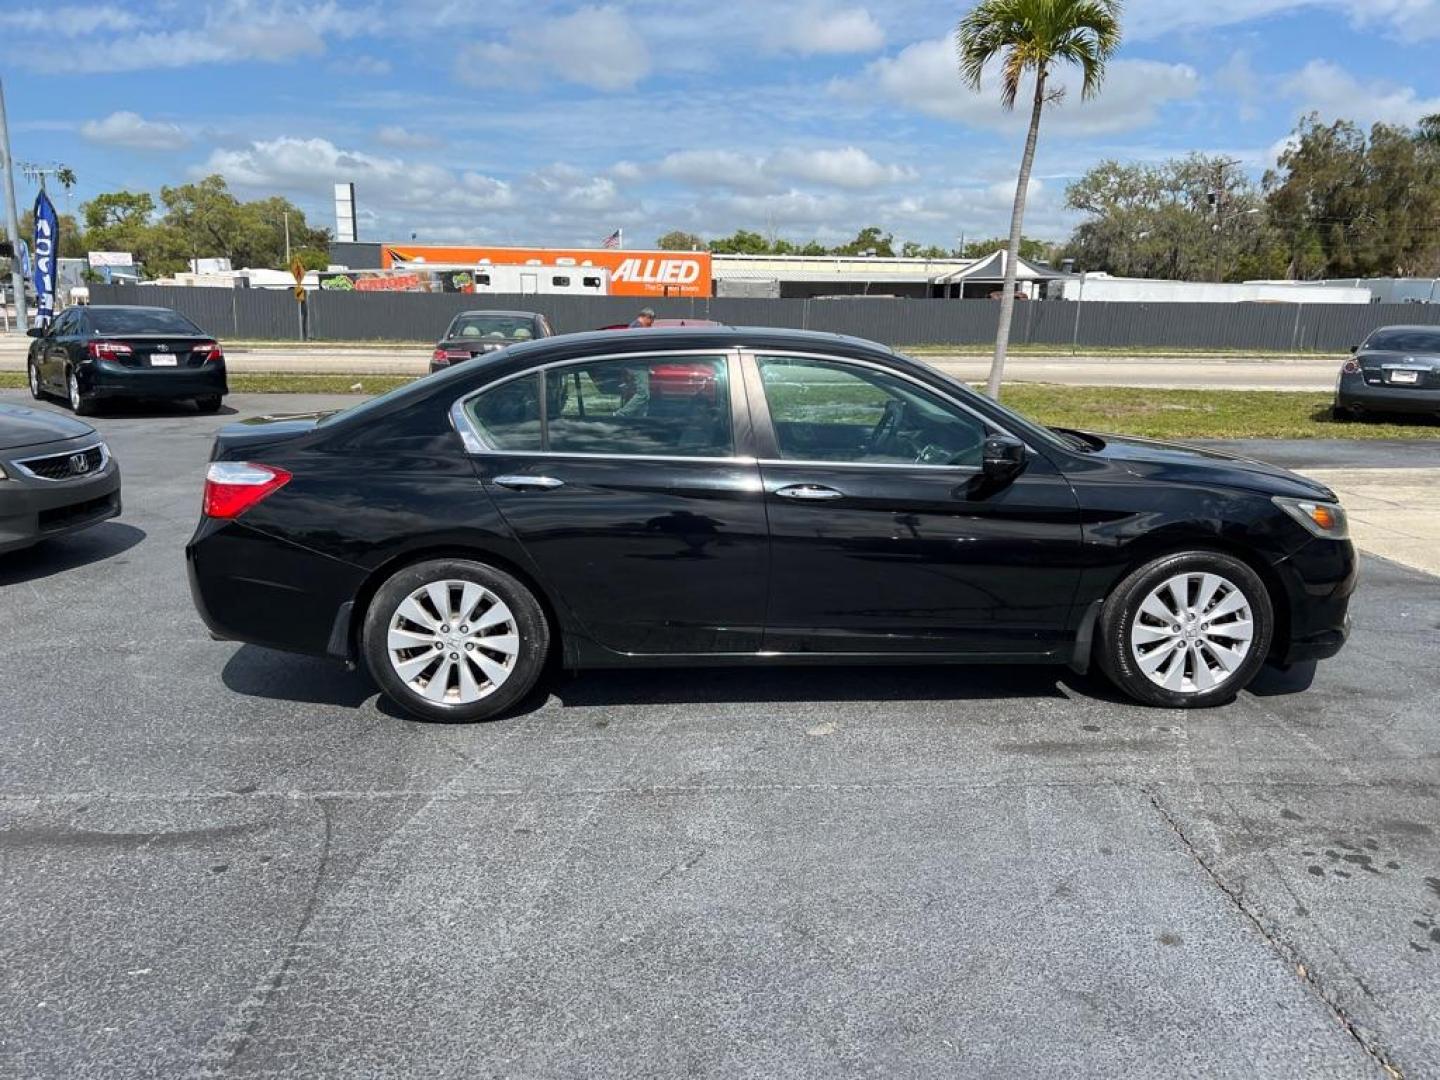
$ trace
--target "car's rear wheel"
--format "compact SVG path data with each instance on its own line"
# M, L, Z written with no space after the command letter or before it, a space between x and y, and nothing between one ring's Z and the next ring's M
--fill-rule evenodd
M32 361L27 363L28 381L29 389L32 396L35 400L43 400L46 396L42 388L38 369L37 365Z
M482 563L459 559L442 559L417 564L398 571L379 588L367 610L363 628L362 652L373 678L398 705L422 719L445 722L469 722L492 718L514 705L531 691L545 666L551 634L541 605L526 587L510 575Z
M1355 419L1355 414L1353 410L1336 402L1331 409L1331 419L1337 422L1348 422Z
M1126 576L1107 599L1100 619L1100 666L1120 689L1143 703L1166 707L1197 708L1228 702L1253 679L1269 652L1274 623L1273 608L1266 586L1249 566L1234 557L1213 552L1193 551L1160 557Z
M96 410L94 398L81 390L76 373L72 368L67 373L67 395L70 406L75 414L83 416L93 415Z
M216 413L220 409L222 402L222 397L219 395L210 395L194 399L198 412L205 413Z

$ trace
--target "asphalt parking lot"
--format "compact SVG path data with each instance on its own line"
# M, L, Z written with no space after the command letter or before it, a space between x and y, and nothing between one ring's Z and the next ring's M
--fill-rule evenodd
M190 604L182 565L212 431L227 420L174 410L98 419L125 472L125 516L87 533L0 561L0 1074L11 1076L932 1076L1005 1075L1418 1076L1440 1073L1440 579L1367 557L1350 646L1314 671L1271 676L1230 707L1194 714L1125 704L1096 681L1046 669L846 669L597 673L558 680L521 715L473 727L422 725L398 717L362 675L323 663L209 640ZM313 409L318 399L234 396L240 413ZM1303 466L1308 448L1287 443L1275 460Z

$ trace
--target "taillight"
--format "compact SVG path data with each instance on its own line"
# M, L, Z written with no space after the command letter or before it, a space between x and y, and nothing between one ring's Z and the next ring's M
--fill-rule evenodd
M218 342L203 342L193 347L193 353L201 355L202 362L216 362L223 361L224 357L223 352Z
M88 342L86 346L87 353L91 358L102 360L132 355L133 350L129 345L119 342L99 340Z
M449 355L445 349L441 348L436 348L432 354L432 362L438 365L448 365L449 361Z
M291 473L281 468L246 462L212 462L207 471L204 494L203 513L209 517L225 519L236 518L284 486L292 477Z
M1345 361L1342 367L1342 372L1346 374L1354 374L1361 370L1357 362L1353 358Z

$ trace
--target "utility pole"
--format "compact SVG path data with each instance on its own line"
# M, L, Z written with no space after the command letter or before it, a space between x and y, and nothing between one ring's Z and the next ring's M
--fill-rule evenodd
M1215 261L1216 265L1215 282L1220 282L1223 276L1223 239L1222 232L1225 191L1225 174L1227 169L1242 163L1237 159L1221 159L1216 162L1216 186L1211 194L1214 211L1214 222L1212 226L1212 233L1215 238Z
M290 234L288 220L288 211L283 212L284 232L285 254L285 262L288 267L291 260L291 249Z
M13 246L13 254L11 258L11 278L17 314L17 327L23 334L28 326L24 280L19 252L20 238L11 154L3 85L0 79L0 171L3 175L3 184L5 195L5 226L7 238Z

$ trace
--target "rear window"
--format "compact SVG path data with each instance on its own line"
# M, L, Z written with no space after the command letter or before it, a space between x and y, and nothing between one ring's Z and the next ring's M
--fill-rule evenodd
M102 334L161 334L204 335L202 331L193 323L178 313L167 309L124 308L116 309L92 308L86 313L92 330Z
M534 320L528 316L461 315L454 320L446 334L447 339L512 342L530 339L535 336Z
M1369 350L1440 353L1440 330L1410 329L1385 329L1374 332L1366 342L1365 348Z

